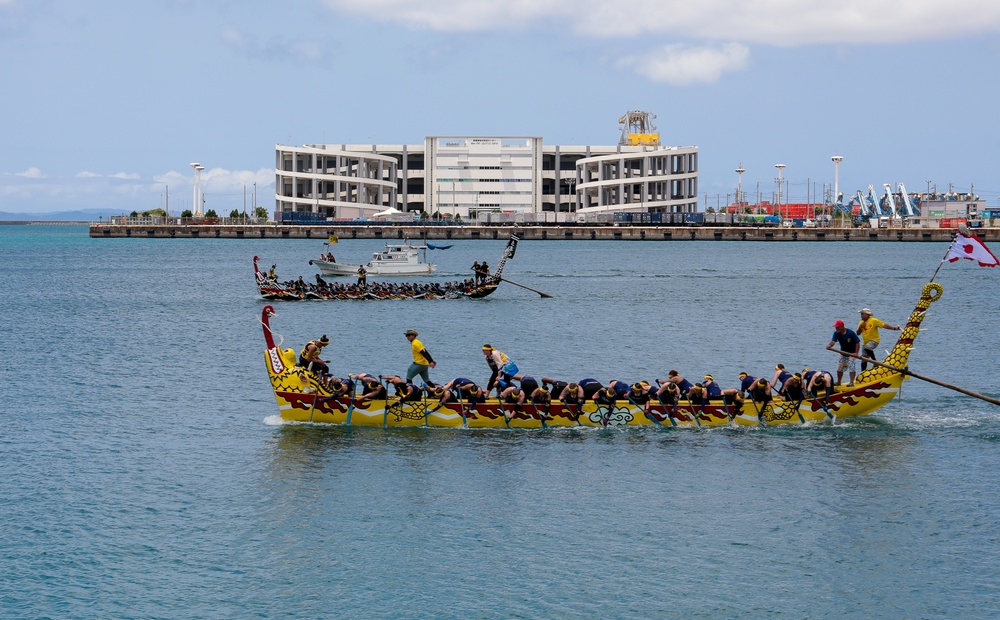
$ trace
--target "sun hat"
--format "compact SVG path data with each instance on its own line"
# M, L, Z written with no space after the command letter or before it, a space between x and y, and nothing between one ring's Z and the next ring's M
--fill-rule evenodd
M862 314L874 315L873 314L871 310L871 309L866 307L866 308L861 309L859 312Z
M407 336L417 336L418 332L417 331L412 329L409 329L405 331L404 335Z

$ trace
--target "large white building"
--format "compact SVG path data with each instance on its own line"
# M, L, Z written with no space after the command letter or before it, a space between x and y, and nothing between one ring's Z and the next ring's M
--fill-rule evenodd
M540 137L518 136L504 137L428 136L422 145L338 145L276 146L276 210L283 213L306 212L337 219L368 217L392 207L404 211L458 215L466 219L484 211L541 215L547 212L571 213L636 212L692 212L697 210L698 147L675 147L640 145L586 146L547 146Z

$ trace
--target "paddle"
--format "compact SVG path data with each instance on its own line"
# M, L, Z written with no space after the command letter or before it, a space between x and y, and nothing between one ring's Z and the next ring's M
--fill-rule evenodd
M318 390L312 392L314 397L312 401L312 405L310 409L309 422L312 423L313 421L313 416L316 404L320 397Z
M349 426L350 424L352 414L355 404L356 392L359 381L348 375L352 382L352 386L350 396L348 409L345 424Z
M694 420L699 428L702 426L698 414L694 410L693 404L688 393L685 393L684 396L688 403L691 416ZM703 411L703 405L702 408Z
M543 298L553 298L553 296L529 287L522 284L517 283L505 278L497 278L497 279L504 282L529 290L538 294Z
M992 404L1000 406L1000 400L957 386L916 373L904 368L900 368L871 359L865 358L868 363L883 367L905 376L909 376L974 397ZM828 349L839 354L860 359L862 358L855 354L849 353L836 349Z

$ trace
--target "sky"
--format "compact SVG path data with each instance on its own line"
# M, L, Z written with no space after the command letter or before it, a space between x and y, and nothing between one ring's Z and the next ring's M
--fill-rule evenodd
M699 146L700 206L723 204L735 194L740 164L744 191L770 199L776 189L776 163L783 163L789 202L803 202L835 181L832 156L840 155L839 187L848 197L857 190L903 182L909 191L976 191L993 207L1000 201L1000 129L997 69L1000 59L1000 3L977 0L479 0L146 0L0 0L0 212L32 213L100 208L122 213L163 207L167 193L172 213L192 207L192 162L201 162L206 208L225 213L251 205L255 182L258 204L273 210L275 144L421 144L428 135L541 136L550 145L614 145L620 138L618 118L631 109L652 112L664 145Z

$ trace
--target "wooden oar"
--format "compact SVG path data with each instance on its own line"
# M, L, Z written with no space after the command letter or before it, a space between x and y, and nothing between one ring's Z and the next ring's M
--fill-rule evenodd
M538 294L543 298L553 298L553 296L532 288L512 281L508 279L500 277L498 280L529 290Z
M951 384L916 373L904 368L900 368L868 358L864 358L868 363L883 367L906 376L909 376L974 397L992 404L1000 406L1000 400L995 399L985 395ZM842 355L856 358L861 360L861 356L836 349L829 349Z

